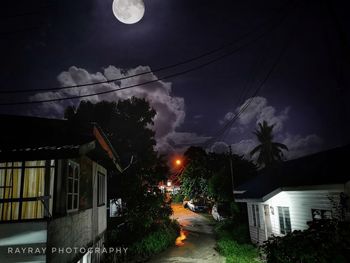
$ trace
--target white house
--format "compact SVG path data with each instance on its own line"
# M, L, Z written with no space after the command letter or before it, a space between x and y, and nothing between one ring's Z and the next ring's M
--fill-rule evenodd
M237 202L246 203L247 205L250 234L252 242L261 244L268 239L271 235L280 236L295 230L304 230L308 228L308 222L313 220L324 219L335 217L349 218L350 174L347 164L350 156L350 146L345 146L293 160L284 163L279 166L272 169L264 169L260 171L257 177L235 189L235 197Z
M102 130L95 124L79 126L64 120L56 120L30 117L14 116L0 116L2 127L0 134L0 262L55 262L59 263L78 262L82 263L99 262L101 254L88 252L88 248L102 248L107 224L107 195L106 191L107 179L107 169L118 169L116 153Z

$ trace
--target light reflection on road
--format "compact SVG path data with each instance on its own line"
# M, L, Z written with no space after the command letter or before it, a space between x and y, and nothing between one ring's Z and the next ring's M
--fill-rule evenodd
M185 240L186 240L188 232L181 229L180 231L180 235L176 238L175 245L178 246L183 246L185 244L184 241Z
M211 222L207 218L200 214L195 213L185 208L180 204L174 204L172 206L174 214L172 215L172 219L176 219L179 223L181 227L180 234L175 243L174 246L159 254L149 261L148 263L224 263L225 259L221 256L218 253L215 249L216 244Z

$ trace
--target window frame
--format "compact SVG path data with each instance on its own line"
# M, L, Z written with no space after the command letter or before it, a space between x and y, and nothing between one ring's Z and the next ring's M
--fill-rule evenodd
M97 206L101 206L106 205L106 175L100 171L98 171L97 174Z
M79 210L80 186L80 164L72 160L68 160L66 174L67 174L66 187L66 209L67 213L70 213L75 212ZM73 167L73 177L69 177L69 166ZM69 191L69 181L72 180L72 192ZM71 196L71 208L69 208L69 196ZM75 196L77 199L77 204L75 208L74 204ZM75 192L75 181L77 181L77 192ZM77 179L76 176L76 170L78 171L77 174Z
M260 228L261 227L260 216L259 205L257 204L252 204L252 208L253 222L253 226L256 227Z
M292 232L291 219L290 215L290 211L289 207L286 207L278 206L278 213L280 230L280 234L284 234L285 235ZM287 218L289 219L288 224L287 223ZM288 218L286 215L288 212ZM281 220L282 217L282 222ZM282 225L283 222L283 227Z
M324 220L329 220L333 218L333 214L331 209L321 209L311 208L311 213L312 219L313 221ZM315 214L318 210L319 212L319 216L320 214L321 218L317 218L316 219ZM330 216L328 217L327 218L326 213L329 213Z
M46 160L34 160L33 162L37 162L42 161L44 165L27 165L27 162L32 162L28 160L16 161L0 162L5 165L0 167L0 170L5 170L6 172L4 180L4 185L1 185L1 188L4 189L2 196L0 196L0 204L2 204L0 211L0 222L14 222L29 221L42 220L51 217L51 210L52 208L49 203L52 198L53 192L50 186L52 180L54 180L55 174L55 166L56 168L55 160L51 159ZM31 197L23 197L24 193L24 187L26 178L26 169L44 169L44 182L43 180L44 188L44 192L39 195ZM43 207L43 213L42 217L28 218L23 218L23 203L34 202L40 202ZM18 176L19 184L17 191L19 191L19 197L13 197L14 188L13 184L10 186L6 185L7 175L8 177L7 170L11 170L10 175L12 184L14 179L13 170L21 170ZM11 206L10 219L6 220L3 219L4 213L4 204L7 204ZM12 208L14 203L18 203L17 212L17 216L14 215ZM11 197L8 198L4 198L6 189L11 189ZM51 172L53 167L53 173Z

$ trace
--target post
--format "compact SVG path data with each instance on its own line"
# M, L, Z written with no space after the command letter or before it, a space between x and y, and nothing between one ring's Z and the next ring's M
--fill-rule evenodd
M232 150L230 145L229 148L229 153L230 169L231 177L232 193L234 197L234 185L233 174L233 170L232 155Z

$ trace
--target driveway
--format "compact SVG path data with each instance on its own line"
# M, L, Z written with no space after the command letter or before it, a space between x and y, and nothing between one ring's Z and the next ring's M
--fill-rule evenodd
M173 246L149 261L152 263L180 262L185 263L212 263L210 262L216 263L225 262L224 257L220 256L215 249L215 240L211 221L200 214L195 213L185 208L181 205L174 205L172 206L174 213L172 217L178 220L181 226L181 235L177 238L176 242Z

